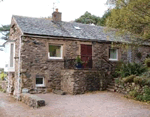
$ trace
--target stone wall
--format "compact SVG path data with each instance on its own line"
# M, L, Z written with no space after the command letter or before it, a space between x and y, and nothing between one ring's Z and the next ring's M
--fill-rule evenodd
M115 83L115 91L119 93L128 94L129 94L129 92L134 90L140 93L143 91L144 87L140 86L142 85L136 84L134 82L130 83L129 82L127 83Z
M108 77L104 77L99 75L100 72L96 70L62 70L61 73L62 77L61 82L61 90L62 90L67 93L72 94L82 94L88 91L94 91L103 90L107 88L108 80L109 82Z

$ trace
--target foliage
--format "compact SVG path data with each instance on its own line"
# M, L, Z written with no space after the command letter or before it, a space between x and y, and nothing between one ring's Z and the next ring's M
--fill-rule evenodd
M148 78L146 79L150 78L150 70L149 70L145 72L140 76L146 78Z
M97 25L104 26L106 26L106 21L109 16L111 16L111 11L109 10L107 10L104 15L103 15L101 19L98 23Z
M132 75L137 75L137 76L142 74L142 73L146 71L146 67L141 64L137 63L129 63L125 64L126 63L122 64L119 70L115 72L117 72L121 77L124 77Z
M149 67L150 67L150 58L147 58L145 61L146 66Z
M111 15L111 13L109 9L108 11L106 11L102 18L96 16L91 14L92 13L90 13L86 11L84 14L85 15L83 15L74 21L77 22L85 24L93 24L97 25L104 26L106 25L106 21L107 17Z
M141 84L142 82L142 78L140 77L135 77L133 80L135 84Z
M94 16L96 15L90 15L92 14L86 11L84 15L83 15L79 18L74 21L77 22L85 24L95 24L95 25L100 21L100 17Z
M121 72L119 72L122 65L124 64L123 61L118 61L116 65L115 72L111 75L115 78L119 77L120 73Z
M136 100L141 101L143 100L143 95L142 94L139 94L136 96Z
M143 53L139 52L137 53L136 54L137 58L141 59L142 58L142 54Z
M111 11L111 16L108 17L106 24L110 27L119 29L118 32L124 34L126 32L130 32L132 34L136 34L133 36L135 36L141 40L141 36L144 39L149 39L150 37L150 31L149 33L150 27L150 10L149 5L150 7L150 1L148 0L108 0L107 3L111 5L115 6Z
M141 96L141 94L137 95L136 99L140 101L150 101L150 88L147 86L144 87L144 92Z
M124 83L131 82L133 82L133 79L137 76L133 75L131 75L122 79Z
M119 84L120 81L119 78L116 78L115 81L116 84Z
M134 99L138 94L138 92L134 90L129 92L129 96L133 97Z
M84 62L82 61L80 56L77 56L76 61L76 63L78 63L82 64Z
M4 79L7 75L3 72L1 72L0 76L0 80L4 80Z
M10 25L4 25L0 27L0 32L3 36L2 35L2 39L7 40L8 40L9 37Z

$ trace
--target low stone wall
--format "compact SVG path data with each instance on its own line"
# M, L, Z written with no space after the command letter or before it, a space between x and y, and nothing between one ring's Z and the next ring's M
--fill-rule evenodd
M119 93L127 94L131 91L135 90L140 93L141 92L142 92L144 87L143 87L138 84L133 83L135 82L129 83L130 82L126 83L115 83L115 91Z
M39 96L38 98L38 96L26 93L22 93L20 97L20 101L21 101L31 107L36 108L43 106L45 106L45 100L40 98Z
M62 90L67 93L72 94L82 94L86 92L87 91L92 91L103 90L107 88L108 79L105 77L100 77L98 74L100 73L96 70L72 70L68 69L66 70L62 70L61 73L62 76L61 81L61 90Z
M1 87L3 91L7 91L8 84L7 81L0 81L0 87Z

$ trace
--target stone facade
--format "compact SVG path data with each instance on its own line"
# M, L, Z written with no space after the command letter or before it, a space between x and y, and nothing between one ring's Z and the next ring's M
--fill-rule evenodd
M30 90L36 89L40 89L40 87L36 87L35 83L36 81L36 75L41 76L44 78L44 82L45 86L41 88L47 90L59 90L62 88L61 85L61 76L62 78L61 72L64 68L64 58L74 59L78 56L76 55L81 55L80 49L81 51L80 45L83 44L92 45L93 67L93 69L102 68L107 72L112 71L113 71L117 62L113 61L109 61L109 48L111 48L111 43L109 42L99 42L85 41L77 39L70 38L50 37L43 36L23 35L22 34L20 29L16 23L14 19L12 19L12 22L10 32L10 38L11 40L15 40L15 72L13 73L9 73L9 79L8 92L13 93L15 96L17 93L21 93L21 89L23 88L27 88ZM48 56L49 49L48 48L49 44L63 45L63 59L55 60L49 59ZM123 61L126 62L128 61L127 56L127 52L122 49L118 48L118 59ZM145 58L148 53L149 55L150 48L148 47L142 46L144 47L140 47L138 51L142 52L143 56L141 62ZM136 60L135 54L133 54L134 56L134 60ZM85 91L83 86L83 88L81 92ZM20 55L19 57L19 53L20 51ZM20 63L19 65L19 61L20 59ZM71 92L73 91L68 91Z

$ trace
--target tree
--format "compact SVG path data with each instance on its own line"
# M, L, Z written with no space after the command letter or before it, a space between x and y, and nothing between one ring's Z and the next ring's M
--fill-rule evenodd
M100 22L101 18L94 15L90 15L92 14L86 11L84 15L83 15L74 21L77 22L85 24L95 24L96 25Z
M129 32L138 38L140 37L145 40L150 39L150 1L148 0L108 0L107 3L111 5L115 5L115 9L114 7L111 11L111 14L107 19L106 23L108 27L117 28L120 34L124 34L125 32Z
M107 17L111 15L111 14L110 10L107 10L103 16L102 18L96 16L91 14L92 13L90 13L86 11L84 15L83 15L74 21L77 22L85 24L93 24L101 26L105 26L106 25L106 21Z
M2 25L0 28L0 33L4 36L0 37L5 40L8 40L9 37L10 25Z
M101 26L106 26L106 22L107 18L111 15L111 11L109 10L107 10L102 17L99 23L97 24Z

